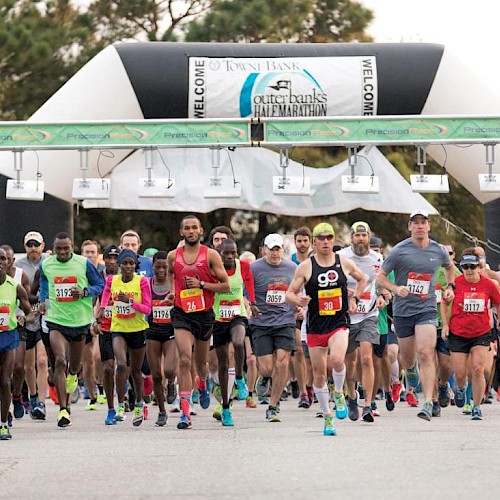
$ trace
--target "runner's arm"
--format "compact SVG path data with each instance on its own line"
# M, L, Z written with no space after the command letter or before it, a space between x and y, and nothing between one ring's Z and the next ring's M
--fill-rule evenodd
M310 276L312 271L312 267L310 259L303 262L296 268L293 280L290 284L286 293L286 301L291 304L297 307L303 307L307 306L311 299L311 298L305 295L299 295L299 293L302 289Z
M226 293L230 291L229 279L224 267L222 260L218 252L212 249L209 249L208 254L208 258L210 266L213 272L219 281L218 283L205 282L205 289L213 292L220 293Z
M241 271L242 276L244 283L245 288L248 297L251 304L255 304L255 287L253 275L250 268L250 263L246 261L240 261Z
M142 301L138 302L134 300L131 305L132 308L141 313L148 316L151 312L151 305L152 301L151 294L151 289L149 283L149 278L142 276L140 285L141 289Z
M87 292L87 296L92 297L98 297L102 293L104 286L104 282L101 276L98 272L94 265L91 263L90 259L87 259L86 268L86 274L89 285L86 288Z

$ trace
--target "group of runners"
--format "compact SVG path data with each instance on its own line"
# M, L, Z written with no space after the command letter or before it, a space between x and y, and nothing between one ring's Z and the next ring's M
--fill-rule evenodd
M32 418L45 421L47 389L59 406L56 423L61 429L71 425L71 400L82 378L88 392L87 411L96 410L98 402L109 406L104 425L118 425L132 411L132 425L138 428L146 417L146 382L149 378L158 410L155 426L166 426L169 412L180 412L177 429L192 429L195 400L204 409L210 408L212 395L219 400L212 413L226 427L234 426L232 407L234 398L245 401L245 408L257 408L257 402L267 404L265 419L270 422L281 421L280 403L288 384L300 408L308 409L317 401L325 435L336 436L334 417L372 423L379 413L375 396L380 392L390 412L405 392L408 404L416 407L419 390L424 398L417 417L431 421L451 400L476 420L482 419L481 405L491 380L495 341L495 310L500 302L500 278L487 267L483 248L465 248L455 265L453 246L431 240L429 216L424 210L414 210L407 221L410 237L394 246L384 261L381 242L363 220L351 225L349 246L341 248L331 224L325 222L295 231L296 253L285 259L283 237L275 233L265 236L257 256L247 251L240 255L232 231L223 225L213 229L205 240L201 221L192 214L181 219L179 246L170 252L153 250L152 256L140 255L140 234L130 229L123 233L118 244L105 247L99 263L100 247L96 241L86 240L77 255L70 234L58 233L52 243L51 256L44 252L45 240L38 231L29 231L24 238L26 256L16 261L11 246L0 246L0 440L10 440L12 421L29 413ZM22 388L27 388L28 398L23 403Z

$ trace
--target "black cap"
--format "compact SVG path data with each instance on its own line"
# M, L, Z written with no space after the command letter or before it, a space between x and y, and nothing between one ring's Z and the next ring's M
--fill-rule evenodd
M119 248L115 245L107 245L103 250L103 257L106 258L112 256L116 256L117 258L120 252Z

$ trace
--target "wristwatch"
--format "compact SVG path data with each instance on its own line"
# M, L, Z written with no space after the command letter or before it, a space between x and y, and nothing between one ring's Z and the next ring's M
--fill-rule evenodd
M456 287L455 283L447 283L447 284L446 288L451 287L454 291Z
M87 288L85 287L83 290L83 297L89 297L89 293Z
M353 298L355 300L356 304L359 304L360 300L360 298L354 295Z
M205 281L200 281L200 288L203 289L204 289L205 285Z
M130 306L133 304L133 299L131 298L130 297L128 302Z

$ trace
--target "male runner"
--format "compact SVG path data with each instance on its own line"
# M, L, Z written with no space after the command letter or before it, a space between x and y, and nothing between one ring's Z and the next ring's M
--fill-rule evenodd
M141 246L141 240L139 235L135 230L129 229L123 232L120 238L120 250L129 249L138 255L139 263L139 267L137 273L144 276L149 277L153 276L152 260L148 257L139 255L138 253Z

